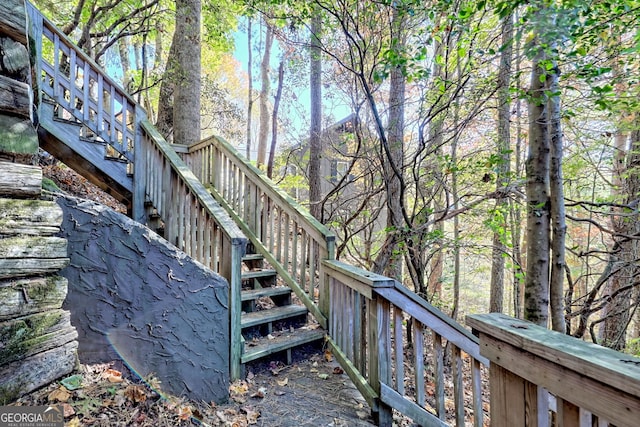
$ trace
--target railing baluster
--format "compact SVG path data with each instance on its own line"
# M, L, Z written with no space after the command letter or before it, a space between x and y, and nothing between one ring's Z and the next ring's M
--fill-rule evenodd
M434 348L434 357L435 369L434 373L435 393L435 405L436 413L439 419L445 420L446 414L445 408L444 379L444 350L442 342L442 338L440 334L434 332L433 336Z
M416 392L416 402L419 406L424 407L426 401L425 394L424 359L424 335L423 326L418 320L414 319L412 327L414 351L414 377Z
M452 360L453 386L455 413L456 425L459 427L464 427L465 423L464 398L463 369L463 364L462 355L459 347L452 345Z
M396 390L400 395L404 395L404 353L403 348L404 348L403 325L403 313L401 309L394 306L394 344L395 364Z

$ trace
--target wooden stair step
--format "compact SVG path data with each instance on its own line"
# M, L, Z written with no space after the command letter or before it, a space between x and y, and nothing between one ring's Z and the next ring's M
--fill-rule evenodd
M244 280L259 278L265 278L272 277L277 275L276 271L271 269L263 269L261 270L257 270L245 272L244 271L241 275L241 279Z
M255 253L253 254L246 254L242 259L242 261L256 261L263 260L264 258L263 254Z
M324 339L325 331L321 329L309 329L299 328L271 339L264 337L251 343L245 342L245 351L241 357L241 362L246 363L264 357L268 356L274 353L290 349L308 343Z
M268 297L284 295L291 294L292 291L291 288L284 286L277 287L271 287L263 288L248 290L243 290L241 293L241 301L249 301L258 299L262 297Z
M267 324L277 321L304 315L308 313L306 307L297 305L287 305L264 310L247 313L243 313L241 319L241 327L245 328Z

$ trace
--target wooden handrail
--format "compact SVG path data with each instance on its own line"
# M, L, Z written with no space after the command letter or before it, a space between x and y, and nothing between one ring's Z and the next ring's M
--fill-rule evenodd
M90 137L107 144L114 149L114 153L133 163L137 124L146 118L146 112L118 83L103 72L101 67L80 49L63 33L37 10L31 3L27 2L27 11L29 19L29 34L36 52L35 72L38 88L37 94L40 102L50 100L59 105L58 114L61 119L78 121L91 132ZM46 99L40 99L42 94L46 95Z
M213 195L220 204L226 207L230 214L236 218L258 252L262 253L324 327L329 308L326 276L323 271L321 260L334 259L335 236L288 195L277 188L265 174L245 160L233 147L221 138L212 137L188 148L188 154L184 154L185 161L203 183L210 186Z
M445 314L408 290L396 281L341 262L328 260L323 263L330 283L331 303L329 342L334 353L367 401L378 413L380 425L391 425L391 408L400 411L421 425L446 426L448 421L463 427L468 419L465 408L471 406L474 426L483 426L483 413L481 367L490 363L480 352L477 338ZM445 372L445 340L451 351L452 369L450 374ZM447 384L452 384L448 393L452 395L454 412L449 420L446 406ZM412 388L405 385L405 367L408 363L413 371ZM433 355L433 371L428 373L424 368L424 357L429 353ZM471 381L471 401L465 402L465 381ZM426 387L434 383L432 392L436 402L428 403ZM470 379L463 377L463 364L468 364ZM409 351L409 341L413 350Z
M490 375L491 393L491 414L492 426L548 426L551 415L559 421L557 425L570 426L637 426L640 419L640 359L538 326L528 322L497 313L467 316L466 321L480 337L481 353L491 361Z

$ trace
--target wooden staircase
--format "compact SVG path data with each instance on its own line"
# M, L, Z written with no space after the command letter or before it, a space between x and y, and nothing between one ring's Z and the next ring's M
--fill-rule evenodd
M288 364L292 361L292 349L302 345L322 341L325 336L325 331L316 323L310 322L310 314L304 305L296 303L290 287L278 280L278 275L275 269L265 268L264 256L257 254L248 254L243 259L242 288L241 292L242 310L241 323L243 342L241 361L244 364L279 353L284 353Z

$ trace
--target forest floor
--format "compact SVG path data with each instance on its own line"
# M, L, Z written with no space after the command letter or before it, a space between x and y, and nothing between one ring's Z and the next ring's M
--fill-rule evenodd
M115 368L115 364L83 365L73 374L57 382L19 398L13 405L63 405L66 427L87 426L113 427L120 426L150 427L189 426L227 426L240 427L253 426L276 427L316 426L337 427L365 427L374 426L368 406L349 379L327 353L316 350L303 349L295 352L293 364L287 365L280 362L272 362L251 366L247 371L246 379L232 383L230 387L230 399L228 403L194 402L163 394L157 380L151 377L143 381Z

